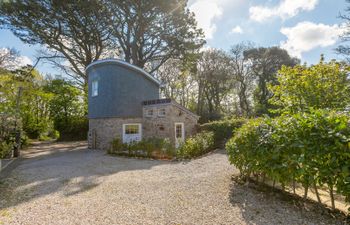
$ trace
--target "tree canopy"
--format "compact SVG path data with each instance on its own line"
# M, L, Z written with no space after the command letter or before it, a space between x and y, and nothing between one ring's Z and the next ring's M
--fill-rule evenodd
M302 65L298 65L293 67L283 66L282 67L277 76L278 85L271 85L269 89L275 95L271 98L270 103L278 107L277 112L283 112L296 113L302 111L307 111L311 108L316 109L332 109L343 110L350 105L350 81L348 75L349 67L345 64L334 61L327 63L325 63L322 57L320 63L309 67Z
M157 0L147 1L143 0L139 1L129 0L118 1L114 0L103 0L53 1L27 0L23 1L1 1L0 6L0 24L2 28L9 29L24 42L30 44L39 44L47 48L41 52L40 59L46 59L61 69L83 88L87 83L85 67L95 60L112 56L117 56L148 71L153 72L168 59L182 57L187 54L194 54L204 43L203 32L197 28L194 16L186 7L187 1L178 0L166 1Z
M250 49L244 52L245 58L251 61L252 72L257 82L257 86L254 91L255 110L255 114L260 115L268 113L268 110L271 106L268 101L271 97L272 93L268 91L268 84L276 84L277 80L276 76L278 71L283 65L288 66L293 66L299 64L300 60L296 58L292 58L287 51L278 47L272 47L268 48L262 47Z

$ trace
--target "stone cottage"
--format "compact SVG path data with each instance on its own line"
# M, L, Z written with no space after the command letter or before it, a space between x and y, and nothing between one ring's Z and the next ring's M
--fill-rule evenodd
M89 132L88 136L89 148L100 149L109 149L111 141L115 138L120 138L125 144L134 141L138 141L144 138L156 137L161 138L169 138L174 145L176 147L188 137L192 135L196 132L196 127L199 117L171 99L159 99L160 82L152 76L143 70L126 62L114 59L107 59L93 62L85 69L88 76L88 103Z

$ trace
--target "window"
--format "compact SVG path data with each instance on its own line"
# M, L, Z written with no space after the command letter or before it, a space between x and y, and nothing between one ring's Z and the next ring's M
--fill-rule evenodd
M138 142L142 140L142 124L140 123L132 123L128 124L123 124L123 143L129 143Z
M153 109L147 109L146 114L147 117L152 117L153 115Z
M166 115L166 112L165 108L162 108L158 110L158 116L163 117Z
M137 124L126 124L125 127L125 134L138 134L139 132L139 125Z
M93 97L98 95L98 82L99 81L96 80L92 81L92 91L91 94L92 92L91 96Z
M180 123L178 124L176 124L175 127L175 134L176 138L182 138L183 136L183 132L182 134L183 130L182 127L184 126Z

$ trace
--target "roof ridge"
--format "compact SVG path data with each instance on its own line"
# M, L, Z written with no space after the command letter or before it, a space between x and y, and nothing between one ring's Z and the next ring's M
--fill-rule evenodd
M124 66L137 71L141 73L159 85L161 85L161 82L150 74L141 68L127 62L122 60L116 59L100 59L102 60L97 60L89 64L85 69L85 72L93 66L104 63L116 63L116 64Z

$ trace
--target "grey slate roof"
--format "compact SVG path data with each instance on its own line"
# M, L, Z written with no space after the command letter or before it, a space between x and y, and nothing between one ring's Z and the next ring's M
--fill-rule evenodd
M159 85L161 84L159 80L154 77L153 76L142 69L136 66L121 60L115 59L104 59L102 60L98 60L93 62L86 67L86 71L87 71L91 68L97 65L108 64L116 64L127 68L135 71L142 74L154 82Z

